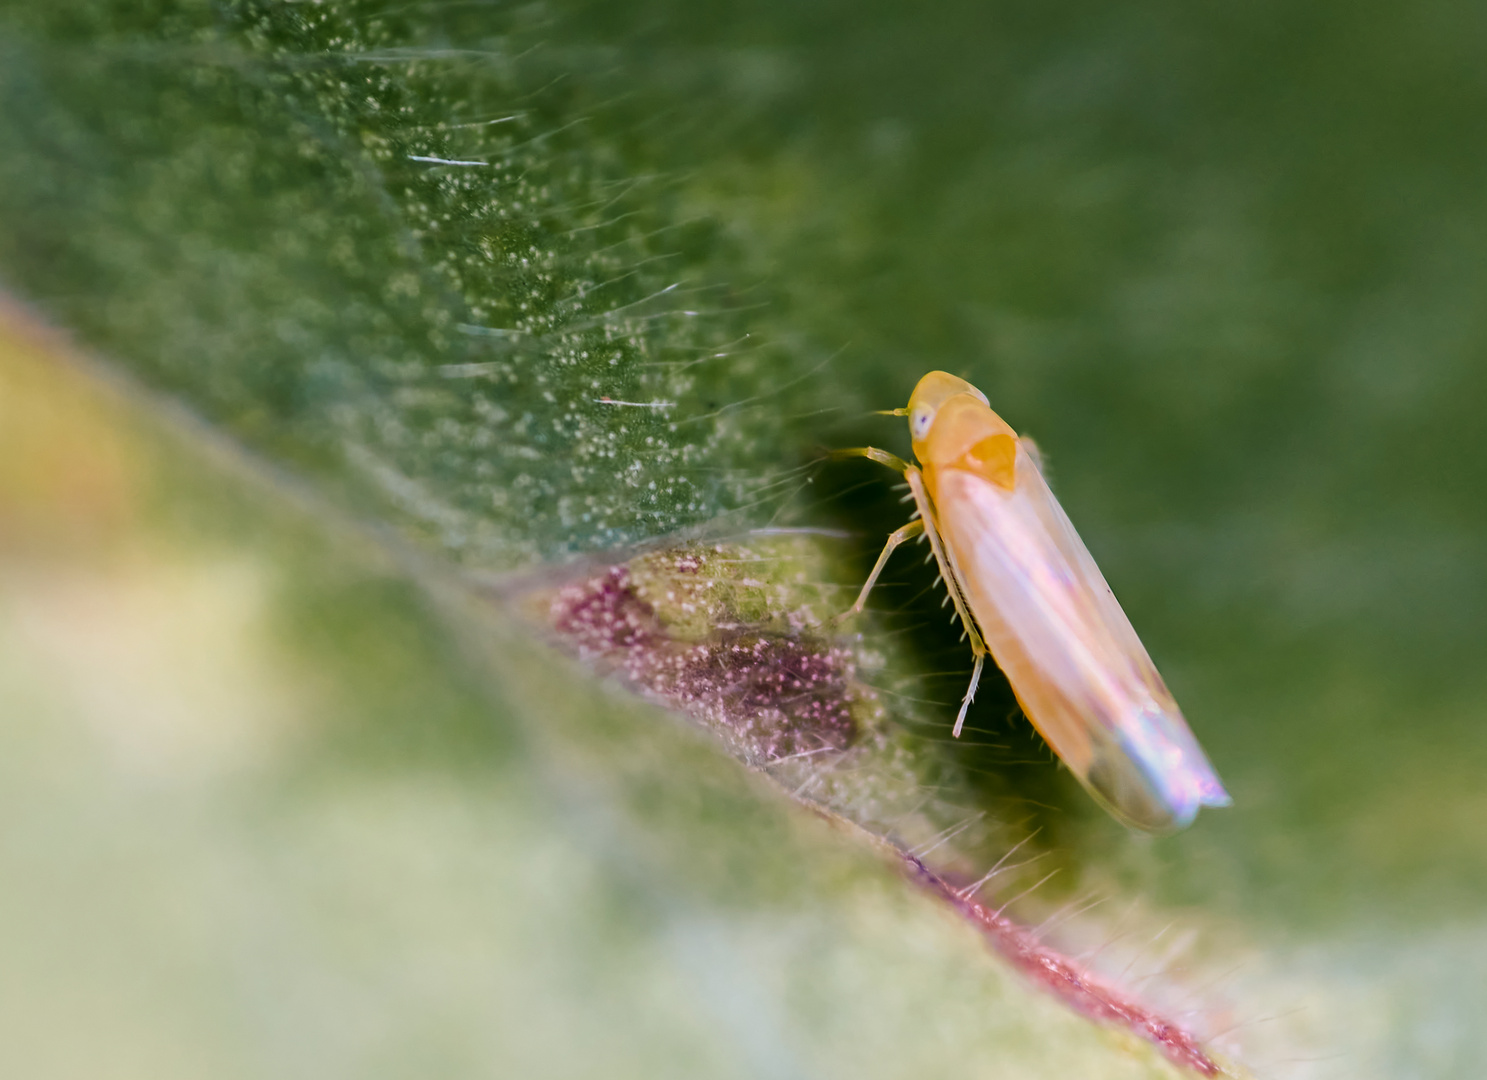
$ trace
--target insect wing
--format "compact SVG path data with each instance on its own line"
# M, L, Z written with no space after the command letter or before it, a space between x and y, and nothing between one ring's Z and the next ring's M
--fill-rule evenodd
M965 588L966 598L992 652L1032 722L1068 767L1115 816L1136 827L1163 832L1189 824L1201 805L1225 805L1230 801L1115 597L1030 456L1019 447L1014 489L1007 491L970 472L952 468L938 471L934 496L939 527Z

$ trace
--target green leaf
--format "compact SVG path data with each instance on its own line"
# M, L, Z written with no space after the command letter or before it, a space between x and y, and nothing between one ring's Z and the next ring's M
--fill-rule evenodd
M0 3L0 279L105 366L51 375L22 330L7 331L0 402L0 714L8 716L7 910L15 1072L335 1073L912 1075L986 1067L1003 1076L1147 1076L1169 1068L1150 1045L1087 1023L1006 965L962 918L892 868L900 849L925 850L948 881L974 881L1022 839L1033 863L987 889L1047 942L1264 1076L1470 1076L1482 1055L1483 669L1483 315L1479 20L1466 6L1258 8L851 4L690 4L122 3ZM943 730L969 665L921 569L894 565L868 621L831 626L902 514L887 472L823 454L869 443L907 452L901 422L880 417L931 367L966 375L1043 448L1058 490L1236 798L1180 836L1151 842L1108 823L1056 766L992 679L960 744ZM562 596L617 572L649 636L643 665L561 626ZM718 671L726 649L756 650L705 686L657 681L656 657ZM786 670L821 677L789 702L759 681ZM704 592L677 591L677 558L695 560ZM124 377L123 402L88 387Z

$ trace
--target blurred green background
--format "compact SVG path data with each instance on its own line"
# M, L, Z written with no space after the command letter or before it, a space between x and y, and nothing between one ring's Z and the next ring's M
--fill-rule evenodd
M1003 770L1041 795L1062 859L1110 900L1069 933L1097 947L1174 923L1199 939L1191 972L1147 958L1111 969L1264 1077L1471 1077L1487 1049L1487 860L1484 498L1487 468L1477 411L1487 396L1486 14L1464 3L1192 5L548 3L133 4L0 2L0 283L108 366L75 368L13 318L0 358L0 714L5 748L0 1023L16 1075L916 1075L953 1068L1002 1076L1145 1076L1166 1067L1024 987L861 847L821 828L700 741L549 658L463 590L449 569L502 574L692 528L796 523L850 530L862 549L840 579L859 578L901 510L872 469L817 464L822 448L872 442L905 452L898 422L877 418L935 366L968 376L1049 456L1054 483L1236 799L1179 837L1149 843L1100 820L1046 760ZM911 583L889 640L953 694L964 657L920 625Z

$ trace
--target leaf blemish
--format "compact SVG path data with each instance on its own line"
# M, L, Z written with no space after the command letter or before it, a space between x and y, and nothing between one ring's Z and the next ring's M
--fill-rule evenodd
M738 623L721 626L697 641L678 636L665 625L629 567L621 564L589 579L561 588L551 602L552 625L587 659L595 662L647 693L723 732L748 758L763 764L820 750L846 750L856 739L858 728L854 715L854 662L849 649ZM683 553L651 557L651 573L659 559L673 575L695 577L681 593L714 592L710 580L697 574L703 564L696 555ZM699 611L699 603L683 599L675 587L666 593L672 606L685 616Z
M885 663L858 638L833 636L831 617L844 605L843 586L823 583L820 535L749 533L748 544L684 544L593 570L582 578L535 595L559 642L589 664L716 733L734 756L765 771L790 796L858 827L888 847L916 885L958 911L1018 972L1077 1012L1155 1045L1171 1062L1207 1077L1225 1073L1196 1035L1046 941L1046 928L1071 914L1066 906L1031 927L1014 910L1060 871L1039 864L1051 850L1008 864L1035 836L1010 823L1012 803L969 809L965 777L936 750L945 740L908 731L919 719L911 702L877 687ZM989 873L970 869L985 852L1001 850ZM977 897L994 877L1004 888L999 897L983 902Z

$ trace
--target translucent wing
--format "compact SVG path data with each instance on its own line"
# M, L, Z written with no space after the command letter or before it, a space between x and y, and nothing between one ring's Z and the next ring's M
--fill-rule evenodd
M953 468L936 470L934 495L940 532L962 577L967 600L991 650L1032 722L1068 767L1117 818L1148 831L1168 831L1189 824L1201 806L1227 805L1230 800L1118 602L1025 448L1018 448L1015 485L1010 491L970 472Z

